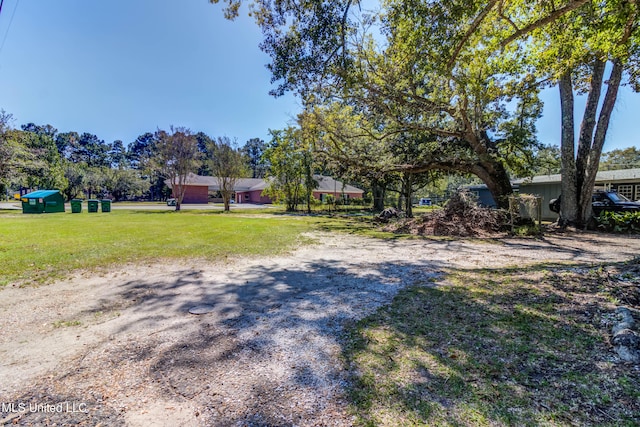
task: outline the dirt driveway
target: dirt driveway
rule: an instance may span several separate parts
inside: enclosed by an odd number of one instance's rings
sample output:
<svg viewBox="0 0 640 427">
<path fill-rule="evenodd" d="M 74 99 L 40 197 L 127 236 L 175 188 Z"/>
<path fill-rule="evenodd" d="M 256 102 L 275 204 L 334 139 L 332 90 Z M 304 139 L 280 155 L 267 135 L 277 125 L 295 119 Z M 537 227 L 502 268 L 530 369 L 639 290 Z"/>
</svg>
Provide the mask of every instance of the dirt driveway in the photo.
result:
<svg viewBox="0 0 640 427">
<path fill-rule="evenodd" d="M 389 302 L 399 289 L 408 285 L 447 286 L 439 278 L 442 272 L 455 269 L 528 265 L 545 261 L 587 263 L 628 260 L 640 253 L 640 239 L 584 234 L 556 235 L 541 239 L 509 239 L 490 241 L 377 240 L 340 234 L 313 235 L 318 243 L 301 247 L 287 256 L 230 260 L 207 265 L 191 260 L 171 265 L 128 265 L 103 274 L 81 273 L 69 279 L 37 288 L 8 287 L 0 291 L 0 424 L 43 425 L 50 423 L 81 425 L 175 426 L 220 425 L 351 425 L 344 390 L 347 375 L 340 360 L 342 327 Z M 189 314 L 190 309 L 204 305 L 211 311 L 203 315 Z"/>
</svg>

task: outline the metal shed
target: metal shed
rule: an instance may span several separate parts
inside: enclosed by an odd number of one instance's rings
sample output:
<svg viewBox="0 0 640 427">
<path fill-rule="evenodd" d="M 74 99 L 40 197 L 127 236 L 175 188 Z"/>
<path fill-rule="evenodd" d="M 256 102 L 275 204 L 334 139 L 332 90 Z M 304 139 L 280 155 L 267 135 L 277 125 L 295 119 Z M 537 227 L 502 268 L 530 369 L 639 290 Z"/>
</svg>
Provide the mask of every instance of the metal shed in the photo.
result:
<svg viewBox="0 0 640 427">
<path fill-rule="evenodd" d="M 31 213 L 46 213 L 65 212 L 64 198 L 59 190 L 39 190 L 24 195 L 21 197 L 23 212 L 24 214 Z"/>
</svg>

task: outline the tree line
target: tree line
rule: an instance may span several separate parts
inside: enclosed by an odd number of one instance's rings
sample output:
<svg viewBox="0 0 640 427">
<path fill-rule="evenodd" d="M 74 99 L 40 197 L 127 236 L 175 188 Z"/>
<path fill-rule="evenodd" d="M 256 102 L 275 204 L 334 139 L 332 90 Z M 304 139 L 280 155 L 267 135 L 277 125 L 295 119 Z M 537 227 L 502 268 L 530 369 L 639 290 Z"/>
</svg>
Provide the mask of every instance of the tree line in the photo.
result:
<svg viewBox="0 0 640 427">
<path fill-rule="evenodd" d="M 191 174 L 217 177 L 224 209 L 229 211 L 237 180 L 241 178 L 266 178 L 269 184 L 264 193 L 276 202 L 284 204 L 289 211 L 297 210 L 301 203 L 309 208 L 317 202 L 311 194 L 318 184 L 313 178 L 316 173 L 333 174 L 326 162 L 318 161 L 321 157 L 312 151 L 312 144 L 305 140 L 299 127 L 291 126 L 281 130 L 270 130 L 271 140 L 267 143 L 258 138 L 251 138 L 241 147 L 229 137 L 211 137 L 202 132 L 196 133 L 185 127 L 172 127 L 144 133 L 126 145 L 120 139 L 109 144 L 92 133 L 60 132 L 51 125 L 37 125 L 32 122 L 14 129 L 12 115 L 0 109 L 0 194 L 10 198 L 9 190 L 60 189 L 68 201 L 74 198 L 111 197 L 114 201 L 133 200 L 164 200 L 172 195 L 176 200 L 176 211 L 180 209 Z"/>
<path fill-rule="evenodd" d="M 289 211 L 297 210 L 302 203 L 308 210 L 319 201 L 313 199 L 313 191 L 317 186 L 313 175 L 320 174 L 332 175 L 365 189 L 368 196 L 364 198 L 380 211 L 389 203 L 412 216 L 412 203 L 415 193 L 426 188 L 429 193 L 445 196 L 465 184 L 473 183 L 472 175 L 429 170 L 420 173 L 398 170 L 381 171 L 374 167 L 351 167 L 350 157 L 361 159 L 366 164 L 385 161 L 381 154 L 386 147 L 377 147 L 369 142 L 362 145 L 362 152 L 326 150 L 324 138 L 341 128 L 341 132 L 351 132 L 349 125 L 357 116 L 350 112 L 337 122 L 321 124 L 310 120 L 308 112 L 300 114 L 297 125 L 280 130 L 271 130 L 269 143 L 254 137 L 240 147 L 228 137 L 212 138 L 202 132 L 195 133 L 183 126 L 143 133 L 126 146 L 120 139 L 110 144 L 91 133 L 59 132 L 51 125 L 26 124 L 17 129 L 12 127 L 12 115 L 0 110 L 0 190 L 2 195 L 10 196 L 9 190 L 53 188 L 60 189 L 67 199 L 99 197 L 107 195 L 115 200 L 164 200 L 173 193 L 164 181 L 174 182 L 173 195 L 177 198 L 176 209 L 180 208 L 189 173 L 219 177 L 220 195 L 228 211 L 237 179 L 244 177 L 267 178 L 269 183 L 264 193 Z M 560 147 L 541 146 L 526 160 L 527 166 L 509 170 L 510 175 L 517 177 L 561 173 Z M 601 170 L 640 167 L 640 150 L 630 147 L 603 153 L 600 165 Z M 421 141 L 407 142 L 400 138 L 389 146 L 396 159 L 403 158 L 408 162 L 421 156 Z"/>
<path fill-rule="evenodd" d="M 309 199 L 313 172 L 329 170 L 335 175 L 370 189 L 377 209 L 382 208 L 388 191 L 398 192 L 397 203 L 411 215 L 411 196 L 418 188 L 452 174 L 463 177 L 472 176 L 486 184 L 498 206 L 505 208 L 512 190 L 511 179 L 558 169 L 562 177 L 561 225 L 585 226 L 589 220 L 595 175 L 604 160 L 603 149 L 620 87 L 626 85 L 636 92 L 640 89 L 640 4 L 630 0 L 561 0 L 557 1 L 487 0 L 416 1 L 390 0 L 377 4 L 355 0 L 294 0 L 274 3 L 268 0 L 252 0 L 251 13 L 265 36 L 260 46 L 270 57 L 274 97 L 293 91 L 304 105 L 296 126 L 272 133 L 272 156 L 285 158 L 281 165 L 300 165 L 293 182 L 284 168 L 275 175 L 294 186 L 281 186 L 275 195 L 286 200 Z M 100 169 L 136 171 L 135 177 L 146 182 L 151 198 L 161 196 L 161 168 L 148 168 L 162 135 L 157 132 L 142 135 L 124 150 L 123 144 L 103 144 L 92 134 L 60 133 L 47 126 L 26 125 L 22 130 L 9 129 L 5 123 L 1 132 L 13 135 L 0 149 L 14 154 L 1 160 L 0 179 L 6 186 L 8 169 L 17 167 L 13 159 L 20 158 L 17 176 L 31 186 L 48 177 L 73 192 L 77 181 L 87 195 L 106 182 Z M 556 87 L 561 109 L 560 148 L 548 147 L 537 139 L 536 124 L 544 108 L 539 96 L 542 88 Z M 203 143 L 195 151 L 202 174 L 211 173 L 212 157 Z M 576 95 L 584 95 L 587 101 L 578 127 L 574 112 Z M 242 0 L 219 0 L 227 4 L 226 17 L 238 16 Z M 186 139 L 207 139 L 206 135 L 195 134 Z M 71 168 L 80 167 L 82 174 L 74 175 Z M 165 138 L 180 138 L 171 130 Z M 292 144 L 287 150 L 276 148 Z"/>
<path fill-rule="evenodd" d="M 261 156 L 267 147 L 264 141 L 258 138 L 249 139 L 241 148 L 236 142 L 227 137 L 212 138 L 202 132 L 195 133 L 182 127 L 143 133 L 127 145 L 119 139 L 109 144 L 92 133 L 60 132 L 51 125 L 24 124 L 15 129 L 12 114 L 0 109 L 0 194 L 7 196 L 9 192 L 24 189 L 60 189 L 68 200 L 76 197 L 89 198 L 108 195 L 116 201 L 145 199 L 150 200 L 165 200 L 171 193 L 164 180 L 176 181 L 176 171 L 187 170 L 192 173 L 203 175 L 219 174 L 252 177 L 265 177 L 267 165 Z M 237 170 L 229 171 L 229 165 L 235 165 Z"/>
</svg>

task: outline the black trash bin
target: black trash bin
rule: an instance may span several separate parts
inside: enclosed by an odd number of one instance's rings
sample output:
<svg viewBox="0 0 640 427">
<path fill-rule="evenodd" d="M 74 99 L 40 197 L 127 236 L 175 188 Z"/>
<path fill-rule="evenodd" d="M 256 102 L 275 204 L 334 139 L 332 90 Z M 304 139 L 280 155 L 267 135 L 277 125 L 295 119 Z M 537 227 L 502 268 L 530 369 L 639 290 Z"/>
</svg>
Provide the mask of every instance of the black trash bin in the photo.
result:
<svg viewBox="0 0 640 427">
<path fill-rule="evenodd" d="M 82 200 L 80 199 L 72 199 L 70 202 L 72 213 L 81 213 L 82 209 Z"/>
</svg>

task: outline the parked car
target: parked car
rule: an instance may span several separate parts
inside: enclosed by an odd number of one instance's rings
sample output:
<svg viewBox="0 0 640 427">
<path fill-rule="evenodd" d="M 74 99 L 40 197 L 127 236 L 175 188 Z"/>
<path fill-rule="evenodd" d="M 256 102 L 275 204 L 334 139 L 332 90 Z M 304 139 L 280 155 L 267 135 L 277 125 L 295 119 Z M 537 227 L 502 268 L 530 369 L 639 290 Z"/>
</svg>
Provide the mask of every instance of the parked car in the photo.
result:
<svg viewBox="0 0 640 427">
<path fill-rule="evenodd" d="M 169 198 L 171 199 L 167 199 L 167 206 L 176 206 L 176 202 L 177 203 L 175 198 Z"/>
<path fill-rule="evenodd" d="M 599 216 L 601 212 L 606 211 L 622 212 L 623 211 L 640 211 L 640 203 L 631 201 L 624 196 L 614 191 L 606 190 L 598 190 L 593 193 L 592 198 L 592 211 L 594 216 Z M 549 203 L 549 207 L 552 212 L 559 213 L 561 196 L 556 199 L 552 199 Z"/>
</svg>

